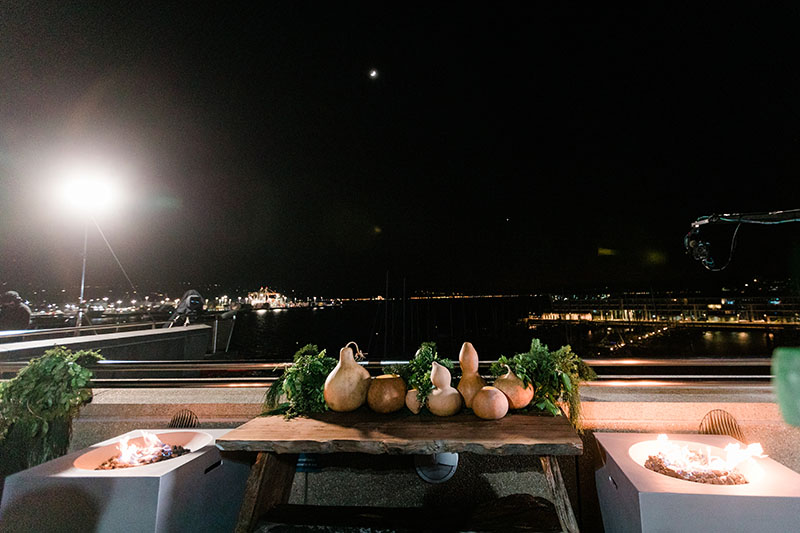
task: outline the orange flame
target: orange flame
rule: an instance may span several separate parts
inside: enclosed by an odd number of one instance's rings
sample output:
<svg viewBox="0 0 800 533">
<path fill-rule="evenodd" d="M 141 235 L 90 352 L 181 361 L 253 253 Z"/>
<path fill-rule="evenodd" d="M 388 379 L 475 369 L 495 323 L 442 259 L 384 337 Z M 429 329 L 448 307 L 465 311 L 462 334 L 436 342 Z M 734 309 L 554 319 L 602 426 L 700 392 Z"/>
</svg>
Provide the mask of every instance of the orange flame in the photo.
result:
<svg viewBox="0 0 800 533">
<path fill-rule="evenodd" d="M 742 449 L 741 444 L 729 443 L 724 450 L 727 457 L 723 458 L 712 454 L 710 447 L 706 447 L 705 454 L 690 450 L 689 446 L 682 446 L 668 440 L 667 434 L 659 434 L 657 439 L 661 444 L 659 451 L 667 464 L 673 469 L 685 471 L 729 471 L 733 470 L 744 461 L 753 457 L 765 458 L 762 446 L 758 443 L 753 443 Z"/>
<path fill-rule="evenodd" d="M 121 439 L 118 445 L 119 455 L 118 462 L 134 466 L 151 462 L 156 457 L 162 453 L 165 445 L 155 434 L 141 430 L 143 442 L 142 446 L 133 443 L 129 443 L 129 437 L 125 437 Z"/>
</svg>

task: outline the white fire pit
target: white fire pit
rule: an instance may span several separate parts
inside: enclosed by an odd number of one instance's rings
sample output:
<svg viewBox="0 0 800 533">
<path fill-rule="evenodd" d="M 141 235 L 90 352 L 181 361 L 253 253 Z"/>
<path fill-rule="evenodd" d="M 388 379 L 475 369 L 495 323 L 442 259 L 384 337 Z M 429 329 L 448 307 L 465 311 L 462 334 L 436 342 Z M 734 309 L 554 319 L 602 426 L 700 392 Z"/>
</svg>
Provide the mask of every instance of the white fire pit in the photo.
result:
<svg viewBox="0 0 800 533">
<path fill-rule="evenodd" d="M 0 509 L 0 531 L 96 531 L 100 532 L 165 531 L 231 531 L 235 525 L 249 469 L 249 464 L 223 459 L 214 444 L 216 438 L 230 430 L 177 430 L 148 430 L 171 448 L 178 446 L 191 451 L 182 455 L 150 464 L 105 470 L 95 470 L 110 458 L 118 455 L 120 443 L 127 440 L 129 445 L 143 446 L 142 430 L 137 430 L 13 475 L 6 479 Z"/>
<path fill-rule="evenodd" d="M 605 532 L 676 532 L 699 531 L 750 532 L 784 532 L 797 530 L 800 513 L 800 475 L 768 457 L 752 457 L 741 462 L 735 469 L 735 477 L 741 476 L 748 482 L 736 485 L 700 483 L 668 476 L 645 467 L 648 458 L 655 456 L 665 447 L 656 434 L 622 433 L 595 433 L 604 463 L 595 475 Z M 727 444 L 741 444 L 730 436 L 674 434 L 667 436 L 672 445 L 696 453 L 714 471 L 721 471 L 713 464 L 713 459 L 724 457 Z M 728 477 L 722 476 L 714 482 L 725 483 Z"/>
</svg>

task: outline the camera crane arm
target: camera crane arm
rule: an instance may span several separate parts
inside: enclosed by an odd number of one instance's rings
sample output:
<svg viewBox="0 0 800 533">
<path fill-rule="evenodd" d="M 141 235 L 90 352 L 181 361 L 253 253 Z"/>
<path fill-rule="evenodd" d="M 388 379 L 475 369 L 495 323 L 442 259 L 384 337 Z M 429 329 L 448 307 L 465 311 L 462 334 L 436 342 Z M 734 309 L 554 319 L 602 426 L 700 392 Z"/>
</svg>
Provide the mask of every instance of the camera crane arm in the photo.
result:
<svg viewBox="0 0 800 533">
<path fill-rule="evenodd" d="M 800 209 L 780 211 L 714 215 L 700 217 L 692 223 L 689 231 L 684 238 L 684 244 L 687 254 L 691 255 L 694 259 L 700 261 L 707 270 L 720 271 L 727 267 L 731 260 L 735 249 L 738 232 L 742 224 L 773 225 L 794 222 L 800 222 Z M 709 243 L 701 239 L 700 230 L 704 225 L 716 225 L 719 224 L 737 224 L 733 235 L 728 259 L 724 265 L 718 268 L 711 254 Z"/>
</svg>

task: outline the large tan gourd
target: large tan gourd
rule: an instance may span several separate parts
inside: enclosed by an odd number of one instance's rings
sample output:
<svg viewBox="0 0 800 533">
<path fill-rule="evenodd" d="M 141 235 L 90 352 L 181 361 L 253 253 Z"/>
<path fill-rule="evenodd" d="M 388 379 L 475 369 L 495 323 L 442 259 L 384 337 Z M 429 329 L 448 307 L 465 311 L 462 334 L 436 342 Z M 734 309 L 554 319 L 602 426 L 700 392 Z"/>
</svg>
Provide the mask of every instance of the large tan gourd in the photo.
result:
<svg viewBox="0 0 800 533">
<path fill-rule="evenodd" d="M 354 345 L 359 354 L 357 343 L 351 342 L 340 350 L 339 362 L 326 379 L 324 386 L 324 399 L 331 410 L 340 412 L 353 411 L 365 403 L 370 383 L 370 377 L 369 372 L 355 361 L 354 353 L 350 345 Z"/>
<path fill-rule="evenodd" d="M 493 420 L 502 418 L 508 413 L 509 403 L 507 396 L 501 391 L 494 387 L 486 386 L 476 393 L 473 399 L 472 408 L 476 416 L 485 419 Z"/>
<path fill-rule="evenodd" d="M 477 352 L 470 342 L 464 342 L 459 355 L 459 363 L 462 371 L 462 375 L 457 386 L 458 391 L 461 393 L 466 407 L 471 408 L 474 395 L 486 385 L 485 381 L 478 372 L 479 360 Z"/>
<path fill-rule="evenodd" d="M 461 395 L 457 389 L 451 386 L 451 375 L 448 369 L 436 362 L 432 362 L 431 381 L 435 388 L 428 396 L 426 405 L 433 414 L 439 416 L 450 416 L 455 414 L 461 409 L 462 401 Z"/>
<path fill-rule="evenodd" d="M 509 398 L 509 407 L 512 409 L 521 409 L 527 406 L 531 401 L 534 395 L 534 388 L 532 384 L 525 387 L 523 381 L 513 373 L 508 365 L 504 365 L 507 370 L 506 374 L 497 378 L 494 383 L 494 387 L 502 391 Z"/>
<path fill-rule="evenodd" d="M 399 375 L 393 374 L 386 374 L 372 378 L 367 395 L 367 405 L 374 411 L 380 413 L 390 413 L 402 409 L 405 404 L 406 396 L 406 383 Z"/>
</svg>

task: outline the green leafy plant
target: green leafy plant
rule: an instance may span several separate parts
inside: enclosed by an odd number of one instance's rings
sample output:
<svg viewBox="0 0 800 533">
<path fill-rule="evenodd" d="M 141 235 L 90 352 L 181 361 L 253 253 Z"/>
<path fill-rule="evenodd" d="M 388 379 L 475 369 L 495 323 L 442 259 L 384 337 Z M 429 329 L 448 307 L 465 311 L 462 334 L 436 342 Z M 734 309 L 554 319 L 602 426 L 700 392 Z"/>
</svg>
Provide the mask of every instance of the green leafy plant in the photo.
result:
<svg viewBox="0 0 800 533">
<path fill-rule="evenodd" d="M 529 351 L 517 354 L 511 358 L 501 356 L 490 368 L 490 373 L 495 376 L 500 376 L 506 372 L 504 365 L 508 365 L 517 376 L 526 384 L 533 383 L 535 392 L 531 405 L 535 409 L 548 412 L 556 416 L 560 415 L 559 402 L 564 402 L 568 407 L 570 421 L 579 429 L 581 408 L 579 391 L 581 382 L 595 379 L 597 374 L 574 353 L 569 345 L 552 352 L 538 339 L 533 339 Z"/>
<path fill-rule="evenodd" d="M 453 361 L 447 358 L 442 357 L 438 354 L 435 342 L 424 342 L 417 351 L 414 358 L 407 364 L 391 365 L 384 367 L 383 371 L 387 374 L 397 374 L 401 376 L 407 384 L 410 389 L 417 389 L 417 397 L 421 404 L 425 405 L 428 395 L 432 392 L 433 388 L 430 378 L 432 364 L 434 361 L 451 370 L 453 369 Z"/>
<path fill-rule="evenodd" d="M 326 355 L 326 350 L 320 351 L 316 345 L 308 344 L 295 353 L 292 364 L 285 369 L 281 377 L 271 385 L 266 394 L 263 406 L 267 414 L 283 413 L 287 418 L 321 412 L 328 410 L 324 397 L 324 384 L 327 377 L 336 365 L 337 361 Z M 285 396 L 287 401 L 282 403 L 281 399 Z"/>
<path fill-rule="evenodd" d="M 84 350 L 74 352 L 64 347 L 55 347 L 44 352 L 42 356 L 31 360 L 14 378 L 0 385 L 0 475 L 6 475 L 32 467 L 65 454 L 68 450 L 72 432 L 72 421 L 78 414 L 81 407 L 92 400 L 92 391 L 89 387 L 93 373 L 85 366 L 103 359 L 99 352 Z"/>
</svg>

